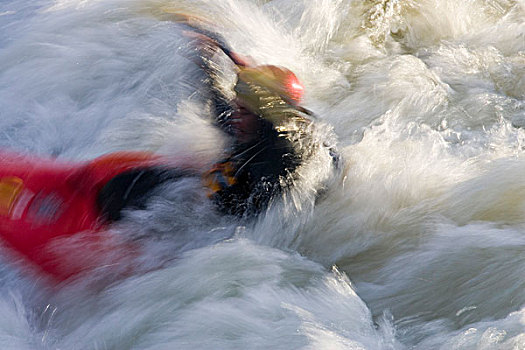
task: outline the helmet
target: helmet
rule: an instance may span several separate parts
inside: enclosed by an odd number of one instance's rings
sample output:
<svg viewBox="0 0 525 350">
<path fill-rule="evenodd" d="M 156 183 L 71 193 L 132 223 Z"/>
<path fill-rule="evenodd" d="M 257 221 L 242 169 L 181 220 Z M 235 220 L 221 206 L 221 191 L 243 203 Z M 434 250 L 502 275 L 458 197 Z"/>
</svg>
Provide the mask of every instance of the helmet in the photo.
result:
<svg viewBox="0 0 525 350">
<path fill-rule="evenodd" d="M 275 115 L 282 112 L 284 108 L 288 110 L 296 108 L 299 104 L 304 94 L 304 88 L 294 73 L 288 69 L 271 65 L 264 65 L 255 67 L 241 67 L 238 76 L 238 80 L 234 88 L 236 94 L 242 105 L 263 118 L 272 120 Z"/>
<path fill-rule="evenodd" d="M 238 95 L 242 95 L 247 92 L 258 93 L 255 91 L 247 91 L 245 85 L 252 90 L 256 87 L 267 90 L 267 93 L 277 94 L 287 102 L 293 105 L 298 105 L 303 97 L 304 91 L 304 87 L 299 81 L 296 75 L 291 71 L 285 68 L 271 65 L 263 65 L 261 66 L 247 68 L 243 67 L 238 74 L 238 82 L 235 89 Z"/>
</svg>

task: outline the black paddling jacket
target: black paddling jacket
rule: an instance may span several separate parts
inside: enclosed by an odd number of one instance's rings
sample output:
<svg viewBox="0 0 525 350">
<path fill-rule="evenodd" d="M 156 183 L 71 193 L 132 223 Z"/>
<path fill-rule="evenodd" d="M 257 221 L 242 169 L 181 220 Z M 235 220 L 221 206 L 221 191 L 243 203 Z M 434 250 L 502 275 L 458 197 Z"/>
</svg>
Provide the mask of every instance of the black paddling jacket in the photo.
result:
<svg viewBox="0 0 525 350">
<path fill-rule="evenodd" d="M 223 213 L 244 217 L 249 217 L 257 214 L 266 209 L 271 201 L 296 180 L 297 168 L 313 154 L 317 148 L 324 147 L 314 138 L 314 126 L 309 117 L 312 113 L 300 107 L 294 107 L 290 106 L 279 111 L 279 108 L 271 121 L 262 117 L 258 118 L 257 136 L 254 141 L 245 144 L 235 139 L 230 155 L 218 164 L 210 173 L 215 174 L 218 179 L 215 183 L 211 197 Z M 215 89 L 211 90 L 216 92 L 212 100 L 217 116 L 217 125 L 228 134 L 233 135 L 230 129 L 229 119 L 233 116 L 233 109 Z M 337 166 L 339 157 L 335 150 L 330 147 L 333 165 Z"/>
<path fill-rule="evenodd" d="M 230 165 L 232 171 L 225 175 L 233 178 L 229 181 L 211 196 L 221 211 L 228 214 L 240 216 L 253 216 L 266 208 L 271 200 L 289 184 L 292 175 L 301 162 L 301 156 L 291 142 L 282 134 L 276 131 L 270 123 L 260 120 L 259 138 L 252 142 L 245 144 L 236 143 L 230 156 L 221 163 Z"/>
</svg>

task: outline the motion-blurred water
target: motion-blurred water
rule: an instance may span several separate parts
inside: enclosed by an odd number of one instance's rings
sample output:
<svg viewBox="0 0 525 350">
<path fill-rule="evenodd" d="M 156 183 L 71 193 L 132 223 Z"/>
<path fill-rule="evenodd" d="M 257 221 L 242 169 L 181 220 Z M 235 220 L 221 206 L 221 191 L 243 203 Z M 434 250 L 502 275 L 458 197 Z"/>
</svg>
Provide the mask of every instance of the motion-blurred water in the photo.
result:
<svg viewBox="0 0 525 350">
<path fill-rule="evenodd" d="M 525 4 L 524 0 L 173 0 L 169 1 L 119 0 L 2 0 L 0 7 L 0 147 L 70 160 L 86 160 L 115 150 L 152 150 L 205 168 L 219 157 L 227 139 L 211 125 L 208 110 L 195 93 L 201 86 L 197 69 L 188 56 L 193 47 L 165 12 L 180 11 L 209 18 L 237 52 L 254 57 L 257 62 L 281 65 L 292 69 L 306 85 L 306 106 L 320 115 L 320 121 L 333 126 L 344 161 L 343 173 L 330 175 L 320 159 L 305 166 L 299 186 L 257 222 L 250 226 L 216 214 L 197 181 L 190 179 L 170 185 L 155 196 L 147 210 L 128 212 L 113 234 L 140 237 L 145 247 L 144 264 L 157 267 L 91 290 L 78 282 L 53 292 L 7 263 L 4 253 L 0 267 L 0 349 L 525 349 L 525 132 Z M 312 206 L 320 182 L 327 186 L 322 199 Z"/>
</svg>

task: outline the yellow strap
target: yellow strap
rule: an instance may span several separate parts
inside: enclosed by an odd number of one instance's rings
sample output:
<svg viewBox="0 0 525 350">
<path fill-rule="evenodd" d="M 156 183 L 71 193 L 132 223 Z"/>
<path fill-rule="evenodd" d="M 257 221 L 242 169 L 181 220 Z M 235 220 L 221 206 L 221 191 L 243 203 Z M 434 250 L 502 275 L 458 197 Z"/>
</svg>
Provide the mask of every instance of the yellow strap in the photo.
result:
<svg viewBox="0 0 525 350">
<path fill-rule="evenodd" d="M 209 171 L 203 174 L 203 181 L 204 185 L 208 188 L 208 196 L 211 196 L 216 193 L 227 187 L 234 185 L 236 183 L 235 172 L 232 162 L 224 162 L 215 164 Z"/>
<path fill-rule="evenodd" d="M 23 188 L 23 180 L 17 177 L 12 176 L 10 177 L 4 177 L 0 179 L 0 214 L 7 216 L 9 215 L 15 202 Z"/>
</svg>

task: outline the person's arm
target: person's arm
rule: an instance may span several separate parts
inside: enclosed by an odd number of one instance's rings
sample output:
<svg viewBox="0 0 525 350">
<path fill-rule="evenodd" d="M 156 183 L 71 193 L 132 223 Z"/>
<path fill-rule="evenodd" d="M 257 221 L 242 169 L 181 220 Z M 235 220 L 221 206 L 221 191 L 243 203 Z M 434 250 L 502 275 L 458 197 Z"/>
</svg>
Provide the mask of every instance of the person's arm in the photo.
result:
<svg viewBox="0 0 525 350">
<path fill-rule="evenodd" d="M 235 65 L 243 67 L 252 66 L 253 62 L 249 57 L 241 55 L 233 51 L 222 36 L 216 32 L 211 31 L 205 28 L 207 26 L 211 26 L 211 24 L 201 18 L 180 13 L 170 13 L 172 20 L 186 27 L 189 29 L 182 33 L 188 37 L 196 39 L 209 48 L 218 49 L 222 51 Z"/>
<path fill-rule="evenodd" d="M 217 78 L 222 73 L 214 63 L 213 57 L 217 52 L 221 52 L 227 56 L 233 64 L 239 67 L 251 66 L 253 63 L 250 59 L 234 52 L 221 35 L 204 28 L 212 25 L 200 18 L 179 13 L 170 13 L 170 19 L 178 23 L 184 27 L 183 34 L 188 38 L 193 40 L 192 44 L 198 48 L 198 57 L 192 58 L 205 74 L 204 84 L 206 84 L 213 113 L 215 124 L 223 131 L 229 135 L 235 137 L 234 128 L 232 124 L 237 107 L 233 101 L 222 91 L 217 82 Z"/>
</svg>

